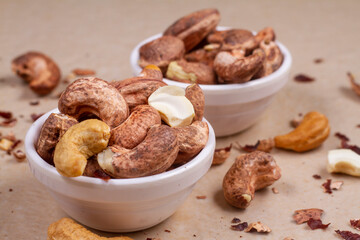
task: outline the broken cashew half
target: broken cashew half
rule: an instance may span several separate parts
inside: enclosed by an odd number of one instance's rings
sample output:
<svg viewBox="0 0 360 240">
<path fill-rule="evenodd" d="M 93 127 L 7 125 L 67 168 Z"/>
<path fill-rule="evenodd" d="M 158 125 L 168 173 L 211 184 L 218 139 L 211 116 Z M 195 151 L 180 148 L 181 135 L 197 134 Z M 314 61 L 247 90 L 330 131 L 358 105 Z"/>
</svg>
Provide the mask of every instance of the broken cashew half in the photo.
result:
<svg viewBox="0 0 360 240">
<path fill-rule="evenodd" d="M 177 140 L 177 136 L 174 130 L 168 126 L 164 125 L 158 125 L 150 128 L 145 138 L 141 143 L 131 150 L 118 146 L 109 147 L 97 155 L 98 162 L 101 168 L 110 175 L 116 178 L 134 178 L 152 175 L 163 172 L 171 166 L 175 160 L 178 153 L 179 148 Z"/>
<path fill-rule="evenodd" d="M 240 208 L 247 208 L 252 200 L 253 200 L 255 191 L 271 185 L 281 177 L 281 171 L 274 159 L 270 154 L 259 151 L 254 151 L 254 152 L 238 156 L 233 164 L 226 174 L 223 180 L 223 190 L 226 201 L 233 206 Z"/>
<path fill-rule="evenodd" d="M 30 88 L 36 93 L 40 95 L 44 95 L 48 94 L 58 85 L 61 75 L 60 71 L 56 63 L 50 58 L 44 54 L 37 52 L 29 52 L 19 56 L 12 61 L 12 69 L 16 74 L 29 83 Z"/>
<path fill-rule="evenodd" d="M 107 147 L 110 136 L 110 127 L 105 123 L 96 119 L 89 119 L 72 126 L 66 132 L 59 141 L 56 146 L 54 154 L 54 163 L 57 170 L 61 175 L 68 177 L 74 177 L 82 175 L 86 166 L 88 158 L 102 151 Z"/>
<path fill-rule="evenodd" d="M 185 96 L 192 104 L 194 109 L 195 115 L 193 121 L 202 121 L 204 115 L 205 101 L 205 97 L 203 92 L 199 85 L 195 84 L 193 84 L 188 86 L 187 86 L 185 90 Z"/>
<path fill-rule="evenodd" d="M 333 173 L 343 173 L 354 176 L 360 177 L 360 155 L 349 149 L 338 149 L 334 150 L 330 150 L 328 153 L 328 163 L 327 168 L 328 172 Z"/>
<path fill-rule="evenodd" d="M 91 77 L 87 78 L 82 78 L 78 79 L 68 86 L 65 91 L 61 95 L 58 103 L 58 107 L 61 113 L 67 114 L 79 120 L 96 117 L 99 118 L 112 128 L 116 127 L 122 123 L 129 116 L 129 108 L 124 98 L 115 88 L 105 81 L 98 78 Z"/>
</svg>

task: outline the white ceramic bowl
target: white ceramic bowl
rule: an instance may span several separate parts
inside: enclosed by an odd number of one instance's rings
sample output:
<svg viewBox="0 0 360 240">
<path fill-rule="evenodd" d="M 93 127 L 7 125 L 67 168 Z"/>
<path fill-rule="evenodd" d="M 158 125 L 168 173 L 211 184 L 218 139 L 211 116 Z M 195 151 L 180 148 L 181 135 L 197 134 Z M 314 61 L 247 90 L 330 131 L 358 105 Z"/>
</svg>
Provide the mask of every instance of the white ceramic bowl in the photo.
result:
<svg viewBox="0 0 360 240">
<path fill-rule="evenodd" d="M 273 97 L 286 83 L 289 78 L 289 73 L 292 62 L 291 54 L 285 46 L 278 42 L 277 43 L 284 56 L 283 62 L 280 68 L 273 73 L 265 77 L 244 83 L 236 84 L 200 85 L 205 95 L 205 111 L 204 115 L 213 127 L 217 137 L 230 135 L 244 130 L 254 124 L 265 110 L 270 103 Z M 146 43 L 158 38 L 163 34 L 156 34 L 139 43 L 133 50 L 130 57 L 130 63 L 132 67 L 133 73 L 136 77 L 142 70 L 138 64 L 139 56 L 139 48 Z M 168 85 L 174 85 L 186 88 L 189 84 L 179 82 L 163 78 Z M 217 30 L 224 30 L 230 28 L 224 27 L 218 27 Z"/>
<path fill-rule="evenodd" d="M 209 123 L 209 140 L 205 147 L 196 157 L 186 164 L 170 171 L 151 176 L 131 179 L 111 179 L 107 182 L 101 179 L 82 176 L 74 178 L 63 177 L 57 172 L 55 168 L 43 160 L 37 153 L 34 146 L 39 134 L 41 127 L 51 112 L 59 112 L 55 109 L 49 112 L 33 123 L 27 133 L 25 140 L 25 146 L 27 158 L 32 172 L 37 179 L 45 186 L 52 196 L 69 216 L 89 227 L 105 231 L 114 232 L 130 232 L 148 228 L 161 222 L 173 214 L 191 192 L 196 182 L 207 172 L 211 165 L 215 144 L 215 138 L 214 131 Z"/>
</svg>

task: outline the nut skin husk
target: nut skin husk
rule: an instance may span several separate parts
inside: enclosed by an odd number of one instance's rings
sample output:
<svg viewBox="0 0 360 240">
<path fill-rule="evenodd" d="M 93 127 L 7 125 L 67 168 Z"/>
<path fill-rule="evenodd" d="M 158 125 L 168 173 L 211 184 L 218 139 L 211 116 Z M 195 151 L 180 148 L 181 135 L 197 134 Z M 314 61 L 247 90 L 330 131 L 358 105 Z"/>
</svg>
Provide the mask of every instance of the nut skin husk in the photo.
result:
<svg viewBox="0 0 360 240">
<path fill-rule="evenodd" d="M 164 31 L 164 36 L 170 35 L 171 36 L 175 36 L 183 40 L 185 44 L 185 47 L 187 52 L 193 48 L 197 45 L 211 32 L 215 29 L 220 20 L 220 12 L 216 9 L 204 9 L 192 13 L 179 19 L 170 26 Z"/>
<path fill-rule="evenodd" d="M 203 92 L 199 85 L 195 84 L 194 84 L 187 86 L 187 88 L 185 90 L 185 96 L 192 104 L 194 108 L 195 114 L 193 121 L 202 121 L 204 114 L 205 101 L 205 97 Z"/>
<path fill-rule="evenodd" d="M 275 141 L 275 146 L 278 148 L 282 148 L 299 152 L 303 152 L 311 150 L 320 146 L 327 138 L 330 132 L 330 126 L 328 120 L 325 115 L 318 112 L 308 112 L 304 117 L 301 123 L 294 130 L 289 133 L 285 135 L 276 136 L 274 139 Z"/>
<path fill-rule="evenodd" d="M 99 118 L 112 128 L 113 128 L 119 125 L 128 117 L 129 113 L 128 105 L 122 95 L 112 86 L 107 82 L 98 78 L 88 77 L 90 78 L 82 78 L 78 79 L 68 86 L 64 92 L 61 95 L 59 99 L 58 106 L 60 112 L 71 116 L 79 120 L 95 117 L 93 115 Z"/>
<path fill-rule="evenodd" d="M 83 173 L 87 163 L 87 159 L 96 154 L 102 151 L 107 147 L 110 136 L 110 127 L 105 123 L 96 119 L 89 119 L 74 125 L 68 129 L 59 141 L 56 146 L 54 154 L 54 163 L 57 170 L 61 175 L 68 177 L 74 177 L 81 176 Z"/>
<path fill-rule="evenodd" d="M 226 201 L 233 206 L 241 209 L 247 208 L 254 197 L 255 190 L 256 191 L 271 185 L 281 177 L 281 171 L 274 159 L 270 154 L 259 151 L 255 151 L 251 153 L 239 155 L 231 167 L 226 174 L 223 180 L 223 190 Z"/>
<path fill-rule="evenodd" d="M 111 135 L 109 145 L 117 145 L 128 149 L 132 149 L 142 142 L 146 136 L 148 131 L 152 126 L 161 124 L 161 119 L 160 115 L 157 110 L 152 107 L 148 105 L 140 105 L 135 107 L 130 115 L 127 120 L 117 127 L 111 130 Z"/>
<path fill-rule="evenodd" d="M 131 150 L 115 145 L 109 148 L 98 155 L 98 162 L 105 172 L 116 178 L 133 178 L 154 175 L 165 171 L 172 165 L 175 160 L 179 150 L 176 132 L 171 127 L 164 125 L 157 125 L 150 128 L 145 138 L 141 143 Z M 108 157 L 106 152 L 110 150 L 112 153 Z"/>
<path fill-rule="evenodd" d="M 139 56 L 140 54 L 139 63 L 140 67 L 144 68 L 150 64 L 155 65 L 161 69 L 162 73 L 166 73 L 167 67 L 170 62 L 180 59 L 185 55 L 185 49 L 184 42 L 180 39 L 176 37 L 172 36 L 163 36 L 159 38 L 145 44 L 139 49 Z"/>
<path fill-rule="evenodd" d="M 31 89 L 36 93 L 40 95 L 46 95 L 50 93 L 58 84 L 61 76 L 60 70 L 56 63 L 49 57 L 42 53 L 38 52 L 28 52 L 15 58 L 12 62 L 12 71 L 27 82 L 28 82 Z"/>
<path fill-rule="evenodd" d="M 49 116 L 44 123 L 41 129 L 40 134 L 35 146 L 37 152 L 44 160 L 50 164 L 53 164 L 53 155 L 56 145 L 60 139 L 70 127 L 78 123 L 76 119 L 64 114 L 53 113 L 49 115 Z"/>
</svg>

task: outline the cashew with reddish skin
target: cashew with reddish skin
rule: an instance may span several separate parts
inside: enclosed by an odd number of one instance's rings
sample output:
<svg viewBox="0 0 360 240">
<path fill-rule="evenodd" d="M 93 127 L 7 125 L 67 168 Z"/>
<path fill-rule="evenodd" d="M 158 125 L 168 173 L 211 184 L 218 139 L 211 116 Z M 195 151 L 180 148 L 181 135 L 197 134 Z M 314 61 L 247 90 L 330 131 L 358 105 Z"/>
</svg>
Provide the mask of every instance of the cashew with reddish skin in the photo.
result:
<svg viewBox="0 0 360 240">
<path fill-rule="evenodd" d="M 60 71 L 56 63 L 50 58 L 44 54 L 37 52 L 29 52 L 19 56 L 12 61 L 12 68 L 13 72 L 29 83 L 30 88 L 36 93 L 40 95 L 44 95 L 48 94 L 58 85 L 61 75 Z"/>
<path fill-rule="evenodd" d="M 233 206 L 240 208 L 247 208 L 252 200 L 253 200 L 255 191 L 271 185 L 281 177 L 281 171 L 274 159 L 270 154 L 260 151 L 256 151 L 251 153 L 239 155 L 236 159 L 235 162 L 227 172 L 223 180 L 223 190 L 226 201 Z"/>
<path fill-rule="evenodd" d="M 230 53 L 225 51 L 218 53 L 214 61 L 214 69 L 218 76 L 218 83 L 241 83 L 249 81 L 253 76 L 253 75 L 257 73 L 262 66 L 262 64 L 265 58 L 265 53 L 260 49 L 253 50 L 253 54 L 247 57 L 239 58 Z"/>
<path fill-rule="evenodd" d="M 265 58 L 261 68 L 260 69 L 254 76 L 254 79 L 263 77 L 269 75 L 277 70 L 281 65 L 283 61 L 283 55 L 280 49 L 276 44 L 275 42 L 271 41 L 262 41 L 260 44 L 260 48 L 264 51 L 265 55 Z"/>
<path fill-rule="evenodd" d="M 70 127 L 78 123 L 78 121 L 74 118 L 64 114 L 52 113 L 47 119 L 44 123 L 41 129 L 40 134 L 35 147 L 37 152 L 44 160 L 50 164 L 53 164 L 53 155 L 56 145 L 60 139 Z"/>
<path fill-rule="evenodd" d="M 258 45 L 263 41 L 275 41 L 276 37 L 274 30 L 270 27 L 267 27 L 261 30 L 255 35 L 255 39 Z"/>
<path fill-rule="evenodd" d="M 117 145 L 128 149 L 132 149 L 142 142 L 146 136 L 148 131 L 152 126 L 161 124 L 161 119 L 160 115 L 157 110 L 152 107 L 148 105 L 140 105 L 135 107 L 130 115 L 127 120 L 117 127 L 111 130 L 111 135 L 109 145 Z"/>
<path fill-rule="evenodd" d="M 139 50 L 139 57 L 140 55 L 139 63 L 140 67 L 144 68 L 149 65 L 153 64 L 159 67 L 163 73 L 165 73 L 169 63 L 172 61 L 177 60 L 182 58 L 185 52 L 184 42 L 180 39 L 176 37 L 172 36 L 164 36 L 143 45 Z"/>
<path fill-rule="evenodd" d="M 163 75 L 160 68 L 155 65 L 147 65 L 141 72 L 138 77 L 143 78 L 147 78 L 161 80 L 163 79 Z"/>
<path fill-rule="evenodd" d="M 110 127 L 105 123 L 96 119 L 89 119 L 74 125 L 67 130 L 57 144 L 54 153 L 54 163 L 57 170 L 62 176 L 71 177 L 81 176 L 83 173 L 87 163 L 87 159 L 96 154 L 102 151 L 107 147 L 110 136 Z"/>
<path fill-rule="evenodd" d="M 164 31 L 164 36 L 168 35 L 177 37 L 183 40 L 185 45 L 186 51 L 190 50 L 200 43 L 209 33 L 215 29 L 220 20 L 220 12 L 216 9 L 202 9 L 204 10 L 197 11 L 190 14 L 181 18 L 176 21 Z"/>
<path fill-rule="evenodd" d="M 157 174 L 165 171 L 172 165 L 175 160 L 179 150 L 177 139 L 177 136 L 174 130 L 168 126 L 164 125 L 158 125 L 150 128 L 145 138 L 141 143 L 131 150 L 116 146 L 110 147 L 98 154 L 97 158 L 100 166 L 106 173 L 116 178 L 131 178 L 147 176 Z"/>
<path fill-rule="evenodd" d="M 205 97 L 203 92 L 199 85 L 195 84 L 194 84 L 187 86 L 187 88 L 185 90 L 185 96 L 192 104 L 194 108 L 195 114 L 193 121 L 202 121 L 204 113 L 205 101 Z"/>
<path fill-rule="evenodd" d="M 61 94 L 58 105 L 60 112 L 67 114 L 79 120 L 90 118 L 94 115 L 99 118 L 112 128 L 116 127 L 122 123 L 129 116 L 129 108 L 124 98 L 115 88 L 105 81 L 98 78 L 88 77 L 90 78 L 82 78 L 78 79 L 68 86 L 65 91 Z"/>
<path fill-rule="evenodd" d="M 212 68 L 213 68 L 213 63 L 216 56 L 219 51 L 219 48 L 216 48 L 211 50 L 207 50 L 203 48 L 199 49 L 197 49 L 186 54 L 185 53 L 184 59 L 189 62 L 197 62 L 205 64 Z"/>
<path fill-rule="evenodd" d="M 177 135 L 179 147 L 179 153 L 174 163 L 177 164 L 183 164 L 189 161 L 201 151 L 205 146 L 208 140 L 209 133 L 209 129 L 207 123 L 199 121 L 194 121 L 191 125 L 183 127 L 173 127 Z"/>
</svg>

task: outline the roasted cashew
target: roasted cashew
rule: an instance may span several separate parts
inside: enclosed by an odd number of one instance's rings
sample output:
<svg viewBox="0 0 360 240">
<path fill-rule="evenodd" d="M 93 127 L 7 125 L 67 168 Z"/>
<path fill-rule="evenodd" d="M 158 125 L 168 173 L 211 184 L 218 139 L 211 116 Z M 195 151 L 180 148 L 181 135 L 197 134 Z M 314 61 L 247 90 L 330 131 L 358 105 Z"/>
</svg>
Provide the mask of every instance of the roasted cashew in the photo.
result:
<svg viewBox="0 0 360 240">
<path fill-rule="evenodd" d="M 141 72 L 138 77 L 142 78 L 153 79 L 162 80 L 163 78 L 163 76 L 160 68 L 155 65 L 147 65 Z"/>
<path fill-rule="evenodd" d="M 319 147 L 327 138 L 330 132 L 330 126 L 328 120 L 325 115 L 318 112 L 308 112 L 304 117 L 302 121 L 294 130 L 289 133 L 285 135 L 277 136 L 274 138 L 276 148 L 282 148 L 292 150 L 298 152 L 302 152 L 310 150 Z"/>
<path fill-rule="evenodd" d="M 252 77 L 255 79 L 263 77 L 268 75 L 276 71 L 281 65 L 283 61 L 283 55 L 281 51 L 275 42 L 271 41 L 263 41 L 260 43 L 260 47 L 265 53 L 265 59 L 260 70 Z"/>
<path fill-rule="evenodd" d="M 205 103 L 205 97 L 203 92 L 199 85 L 195 84 L 194 84 L 187 86 L 187 88 L 185 90 L 185 97 L 192 103 L 195 113 L 195 117 L 194 115 L 193 121 L 202 121 L 204 113 Z"/>
<path fill-rule="evenodd" d="M 208 140 L 209 130 L 208 126 L 206 122 L 198 121 L 194 121 L 191 125 L 183 127 L 174 127 L 178 139 L 179 149 L 179 153 L 174 163 L 177 164 L 183 164 L 189 161 L 201 151 L 205 146 Z"/>
<path fill-rule="evenodd" d="M 97 158 L 100 166 L 106 173 L 116 178 L 132 178 L 152 175 L 163 172 L 171 166 L 175 160 L 178 153 L 179 148 L 175 131 L 167 125 L 157 125 L 150 128 L 145 138 L 141 143 L 131 150 L 116 146 L 110 147 L 98 154 Z"/>
<path fill-rule="evenodd" d="M 109 145 L 117 145 L 128 149 L 132 149 L 142 142 L 146 136 L 148 131 L 152 126 L 161 124 L 161 119 L 160 115 L 157 110 L 152 107 L 148 105 L 140 105 L 135 107 L 131 113 L 127 120 L 117 127 L 111 130 L 111 135 Z"/>
<path fill-rule="evenodd" d="M 258 45 L 263 41 L 267 41 L 267 42 L 271 41 L 275 41 L 276 37 L 274 30 L 270 27 L 266 27 L 260 31 L 255 35 L 255 39 Z"/>
<path fill-rule="evenodd" d="M 89 119 L 74 125 L 68 129 L 59 141 L 56 146 L 54 154 L 54 163 L 57 170 L 61 175 L 69 177 L 74 177 L 82 175 L 86 166 L 88 158 L 102 151 L 107 147 L 110 136 L 110 127 L 105 123 L 96 119 Z"/>
<path fill-rule="evenodd" d="M 181 82 L 189 83 L 206 84 L 216 84 L 216 78 L 213 69 L 209 66 L 203 63 L 195 62 L 188 62 L 184 59 L 170 62 L 166 74 L 166 78 Z"/>
<path fill-rule="evenodd" d="M 253 50 L 253 54 L 247 57 L 239 58 L 235 56 L 231 53 L 225 51 L 218 53 L 214 61 L 214 69 L 218 76 L 219 83 L 241 83 L 249 81 L 253 76 L 260 69 L 265 58 L 265 53 L 260 49 Z"/>
<path fill-rule="evenodd" d="M 185 47 L 187 52 L 193 48 L 201 42 L 211 31 L 215 30 L 217 25 L 220 20 L 220 12 L 216 9 L 202 9 L 204 10 L 197 11 L 190 14 L 181 18 L 176 21 L 170 26 L 165 30 L 163 35 L 175 36 L 179 38 L 184 41 Z"/>
<path fill-rule="evenodd" d="M 281 177 L 281 170 L 277 165 L 274 158 L 270 154 L 260 151 L 256 151 L 251 153 L 239 155 L 231 167 L 226 174 L 223 180 L 223 190 L 226 201 L 233 206 L 240 208 L 247 208 L 252 200 L 253 200 L 255 191 L 271 185 Z"/>
<path fill-rule="evenodd" d="M 164 74 L 166 72 L 168 64 L 172 61 L 177 60 L 182 58 L 185 52 L 184 42 L 180 39 L 176 37 L 172 36 L 164 36 L 145 44 L 139 49 L 139 53 L 140 57 L 139 62 L 140 67 L 144 68 L 147 66 L 152 64 L 158 66 Z"/>
<path fill-rule="evenodd" d="M 57 105 L 61 113 L 67 114 L 79 120 L 80 120 L 95 116 L 103 121 L 112 128 L 113 128 L 121 124 L 129 116 L 129 108 L 123 96 L 112 86 L 105 81 L 98 78 L 88 77 L 90 78 L 81 78 L 70 84 L 62 94 Z"/>
<path fill-rule="evenodd" d="M 40 95 L 44 95 L 48 94 L 58 85 L 61 75 L 60 71 L 56 63 L 52 59 L 45 55 L 41 53 L 37 52 L 29 52 L 19 56 L 12 61 L 12 68 L 13 72 L 29 83 L 30 88 L 36 93 Z"/>
<path fill-rule="evenodd" d="M 38 154 L 48 163 L 53 164 L 53 155 L 56 145 L 60 139 L 70 127 L 78 123 L 76 119 L 64 114 L 52 113 L 47 119 L 44 123 L 41 129 L 40 134 L 35 147 Z"/>
</svg>

